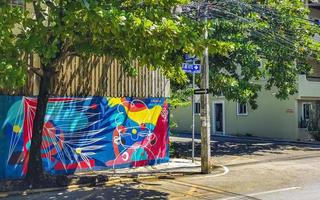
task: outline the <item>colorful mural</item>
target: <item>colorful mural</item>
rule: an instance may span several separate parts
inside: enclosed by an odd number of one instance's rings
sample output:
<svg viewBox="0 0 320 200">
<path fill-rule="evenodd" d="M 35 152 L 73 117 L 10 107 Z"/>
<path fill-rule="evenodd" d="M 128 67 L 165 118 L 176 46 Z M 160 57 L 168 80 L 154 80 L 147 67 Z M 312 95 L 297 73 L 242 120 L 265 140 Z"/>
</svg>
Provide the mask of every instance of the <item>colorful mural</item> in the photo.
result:
<svg viewBox="0 0 320 200">
<path fill-rule="evenodd" d="M 49 98 L 43 131 L 43 139 L 41 153 L 44 169 L 51 174 L 71 174 L 77 171 L 99 170 L 150 165 L 169 161 L 168 150 L 169 115 L 168 105 L 163 98 L 150 98 L 146 99 L 91 97 L 89 98 Z M 5 156 L 0 156 L 0 179 L 21 178 L 27 173 L 28 155 L 31 142 L 33 121 L 37 103 L 36 98 L 0 96 L 0 104 L 2 104 L 0 112 L 0 153 Z"/>
</svg>

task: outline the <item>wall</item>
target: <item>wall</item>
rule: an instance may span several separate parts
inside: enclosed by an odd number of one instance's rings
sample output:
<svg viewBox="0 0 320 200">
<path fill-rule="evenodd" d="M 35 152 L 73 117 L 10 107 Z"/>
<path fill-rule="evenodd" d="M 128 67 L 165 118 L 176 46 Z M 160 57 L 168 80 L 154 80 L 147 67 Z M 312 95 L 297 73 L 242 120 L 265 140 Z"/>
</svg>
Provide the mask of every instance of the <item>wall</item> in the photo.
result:
<svg viewBox="0 0 320 200">
<path fill-rule="evenodd" d="M 192 103 L 191 105 L 184 107 L 180 107 L 173 109 L 171 109 L 171 121 L 177 124 L 177 127 L 172 128 L 172 132 L 175 133 L 192 133 Z M 200 114 L 196 114 L 195 117 L 195 132 L 196 134 L 200 134 L 201 133 L 201 129 Z M 200 95 L 195 95 L 195 102 L 200 102 Z M 212 121 L 212 104 L 210 104 L 210 115 Z M 213 128 L 211 125 L 211 129 Z"/>
<path fill-rule="evenodd" d="M 177 124 L 177 127 L 172 128 L 172 132 L 175 133 L 192 133 L 192 111 L 191 104 L 190 106 L 184 107 L 180 107 L 171 110 L 171 121 Z M 195 132 L 196 134 L 200 134 L 200 115 L 195 115 Z"/>
<path fill-rule="evenodd" d="M 72 174 L 79 171 L 97 170 L 151 165 L 169 161 L 168 147 L 169 117 L 168 105 L 163 98 L 149 98 L 145 99 L 123 98 L 89 97 L 85 98 L 69 97 L 50 98 L 47 110 L 43 132 L 42 153 L 43 164 L 46 171 L 51 174 Z M 37 102 L 35 98 L 21 97 L 0 96 L 0 154 L 0 179 L 23 178 L 27 171 L 28 154 L 31 140 L 33 120 Z"/>
<path fill-rule="evenodd" d="M 296 140 L 298 136 L 298 125 L 297 102 L 294 97 L 290 97 L 290 99 L 281 101 L 277 99 L 272 93 L 272 91 L 264 91 L 259 94 L 257 102 L 259 106 L 257 110 L 252 110 L 249 105 L 248 116 L 236 116 L 236 107 L 237 103 L 232 101 L 225 101 L 226 115 L 226 134 L 238 134 L 242 135 L 249 134 L 254 136 L 275 138 L 292 140 Z"/>
<path fill-rule="evenodd" d="M 299 80 L 298 85 L 298 92 L 299 98 L 307 98 L 320 97 L 320 81 L 311 81 L 307 80 L 306 75 L 299 75 L 298 80 Z"/>
<path fill-rule="evenodd" d="M 249 107 L 248 116 L 236 116 L 236 102 L 226 100 L 222 97 L 212 99 L 212 101 L 224 101 L 225 105 L 225 133 L 228 135 L 244 135 L 249 134 L 254 136 L 274 138 L 293 140 L 298 139 L 298 107 L 296 97 L 295 95 L 288 100 L 282 101 L 277 99 L 272 93 L 272 91 L 264 91 L 259 94 L 258 103 L 258 110 L 253 110 Z M 173 129 L 172 131 L 178 133 L 191 133 L 192 118 L 191 117 L 191 106 L 189 107 L 180 108 L 172 110 L 172 114 L 173 116 L 171 120 L 178 123 L 178 127 Z M 200 117 L 196 116 L 196 133 L 200 134 Z M 211 105 L 211 122 L 212 120 L 211 133 L 213 134 L 214 123 L 212 105 Z"/>
</svg>

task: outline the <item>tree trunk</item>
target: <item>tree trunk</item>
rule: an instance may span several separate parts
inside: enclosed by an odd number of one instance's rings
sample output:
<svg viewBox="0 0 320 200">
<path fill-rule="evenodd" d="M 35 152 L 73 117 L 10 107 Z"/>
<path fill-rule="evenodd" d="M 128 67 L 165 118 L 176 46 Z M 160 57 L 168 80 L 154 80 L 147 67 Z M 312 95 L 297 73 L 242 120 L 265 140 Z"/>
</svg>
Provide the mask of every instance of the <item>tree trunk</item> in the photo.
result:
<svg viewBox="0 0 320 200">
<path fill-rule="evenodd" d="M 37 99 L 37 106 L 35 116 L 33 123 L 31 145 L 29 153 L 29 160 L 26 178 L 27 182 L 29 183 L 31 187 L 37 187 L 38 184 L 41 184 L 42 180 L 44 180 L 44 173 L 41 156 L 42 133 L 48 100 L 49 98 L 49 91 L 51 79 L 50 77 L 51 75 L 50 71 L 46 68 L 42 67 L 43 71 L 43 75 L 40 80 L 40 84 L 39 93 Z"/>
</svg>

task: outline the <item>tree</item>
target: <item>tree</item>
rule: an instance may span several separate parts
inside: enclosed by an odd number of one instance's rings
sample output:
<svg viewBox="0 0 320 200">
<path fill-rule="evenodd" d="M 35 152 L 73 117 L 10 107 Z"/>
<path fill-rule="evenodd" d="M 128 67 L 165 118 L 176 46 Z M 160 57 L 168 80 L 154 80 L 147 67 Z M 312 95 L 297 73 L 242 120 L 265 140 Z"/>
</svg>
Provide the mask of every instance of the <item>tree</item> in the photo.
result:
<svg viewBox="0 0 320 200">
<path fill-rule="evenodd" d="M 21 49 L 16 46 L 15 36 L 13 33 L 16 24 L 21 23 L 22 19 L 22 13 L 19 8 L 15 8 L 7 9 L 7 3 L 0 1 L 0 31 L 1 29 L 0 36 L 0 70 L 0 88 L 17 88 L 23 84 L 25 80 L 26 76 L 26 63 L 23 62 L 21 53 Z"/>
<path fill-rule="evenodd" d="M 69 56 L 99 56 L 106 55 L 117 59 L 125 68 L 130 75 L 136 75 L 136 70 L 132 63 L 137 60 L 141 65 L 154 69 L 159 68 L 169 77 L 178 77 L 182 80 L 186 77 L 180 69 L 183 53 L 201 51 L 202 39 L 202 27 L 198 23 L 187 18 L 174 15 L 172 11 L 175 6 L 189 2 L 185 0 L 138 1 L 134 0 L 106 0 L 102 1 L 88 0 L 27 0 L 26 3 L 32 5 L 33 10 L 25 10 L 6 5 L 6 1 L 0 1 L 0 50 L 1 54 L 0 62 L 1 73 L 0 84 L 1 89 L 10 87 L 17 88 L 24 83 L 27 65 L 32 71 L 33 66 L 28 66 L 22 55 L 34 54 L 40 58 L 40 71 L 33 70 L 40 78 L 40 86 L 36 111 L 33 128 L 33 133 L 29 155 L 28 173 L 26 177 L 29 183 L 35 185 L 45 178 L 42 166 L 40 147 L 42 140 L 42 132 L 48 99 L 50 95 L 49 90 L 52 78 L 55 74 L 60 63 Z"/>
<path fill-rule="evenodd" d="M 226 53 L 233 48 L 226 43 L 214 40 L 206 41 L 202 38 L 204 24 L 184 16 L 179 16 L 173 13 L 177 5 L 188 4 L 189 0 L 163 0 L 155 1 L 149 0 L 145 1 L 129 0 L 106 0 L 102 1 L 88 0 L 26 0 L 27 5 L 31 5 L 32 10 L 26 10 L 7 5 L 6 1 L 0 0 L 0 50 L 1 54 L 0 61 L 1 74 L 0 83 L 0 88 L 17 88 L 23 85 L 26 75 L 27 67 L 36 73 L 40 79 L 40 83 L 37 106 L 32 130 L 33 134 L 30 148 L 28 169 L 26 178 L 28 182 L 34 186 L 46 178 L 42 166 L 41 156 L 42 130 L 49 96 L 52 77 L 54 77 L 61 62 L 68 57 L 73 56 L 87 57 L 92 56 L 101 56 L 105 55 L 116 59 L 122 64 L 129 75 L 136 75 L 137 71 L 132 63 L 137 60 L 140 65 L 153 69 L 159 69 L 168 77 L 180 82 L 186 81 L 186 76 L 181 69 L 181 64 L 185 53 L 201 55 L 205 46 L 210 43 L 216 47 L 214 53 Z M 32 54 L 40 57 L 40 70 L 36 70 L 25 61 L 24 56 Z"/>
<path fill-rule="evenodd" d="M 257 108 L 256 99 L 263 86 L 257 81 L 266 78 L 265 89 L 269 90 L 273 88 L 277 88 L 276 97 L 281 99 L 285 99 L 297 92 L 297 74 L 306 73 L 310 71 L 311 67 L 309 63 L 309 59 L 319 59 L 319 42 L 313 39 L 314 35 L 320 32 L 319 27 L 312 25 L 308 19 L 309 10 L 305 6 L 303 1 L 297 0 L 293 0 L 277 1 L 279 0 L 257 1 L 250 0 L 246 1 L 228 1 L 221 4 L 217 4 L 212 14 L 218 16 L 212 22 L 211 37 L 223 41 L 233 42 L 235 47 L 234 51 L 226 56 L 220 55 L 211 57 L 211 88 L 214 94 L 223 94 L 228 99 L 245 102 L 249 101 L 253 108 Z M 263 68 L 259 68 L 260 62 L 263 62 Z M 241 66 L 241 73 L 239 74 L 239 66 Z"/>
<path fill-rule="evenodd" d="M 297 0 L 245 0 L 241 1 L 237 0 L 212 0 L 208 3 L 210 20 L 209 29 L 209 36 L 211 40 L 228 43 L 234 47 L 232 52 L 225 54 L 215 54 L 210 56 L 210 90 L 215 95 L 223 94 L 226 99 L 243 102 L 249 102 L 253 108 L 257 108 L 256 100 L 260 91 L 264 88 L 268 90 L 272 89 L 276 89 L 276 98 L 285 99 L 297 92 L 297 75 L 303 73 L 307 73 L 311 70 L 310 59 L 319 60 L 320 43 L 313 39 L 314 35 L 320 32 L 320 28 L 316 25 L 312 25 L 308 19 L 309 9 L 305 6 L 303 1 Z M 266 79 L 266 85 L 261 85 L 260 79 Z M 264 68 L 258 68 L 262 60 Z M 185 88 L 182 85 L 176 84 L 178 88 Z M 211 50 L 216 47 L 212 46 Z"/>
</svg>

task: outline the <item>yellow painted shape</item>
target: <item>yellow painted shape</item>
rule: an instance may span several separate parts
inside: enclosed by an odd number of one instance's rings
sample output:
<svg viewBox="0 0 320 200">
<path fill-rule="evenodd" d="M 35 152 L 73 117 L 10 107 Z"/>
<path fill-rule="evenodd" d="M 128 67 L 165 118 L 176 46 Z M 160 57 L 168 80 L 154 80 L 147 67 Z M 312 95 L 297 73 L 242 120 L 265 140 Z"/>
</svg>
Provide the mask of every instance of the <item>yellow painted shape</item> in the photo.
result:
<svg viewBox="0 0 320 200">
<path fill-rule="evenodd" d="M 147 109 L 135 112 L 130 112 L 126 106 L 124 106 L 128 117 L 132 120 L 138 123 L 138 124 L 147 123 L 151 124 L 156 125 L 158 119 L 162 110 L 162 107 L 160 106 L 156 106 L 151 109 Z M 108 98 L 108 104 L 110 107 L 114 107 L 118 105 L 123 105 L 123 99 L 121 98 Z"/>
<path fill-rule="evenodd" d="M 82 149 L 80 148 L 76 148 L 76 152 L 77 154 L 81 154 L 82 153 Z"/>
<path fill-rule="evenodd" d="M 21 129 L 20 126 L 16 125 L 14 125 L 13 130 L 14 133 L 19 133 Z"/>
<path fill-rule="evenodd" d="M 108 101 L 108 105 L 111 107 L 115 107 L 115 106 L 123 103 L 122 100 L 122 98 L 109 98 L 107 99 Z"/>
<path fill-rule="evenodd" d="M 135 129 L 133 129 L 132 132 L 133 134 L 137 134 L 137 130 Z"/>
<path fill-rule="evenodd" d="M 157 122 L 159 117 L 162 110 L 162 107 L 160 106 L 156 106 L 151 109 L 147 109 L 136 112 L 130 112 L 126 107 L 127 114 L 130 119 L 138 123 L 138 124 L 147 123 L 151 124 L 156 125 Z"/>
</svg>

